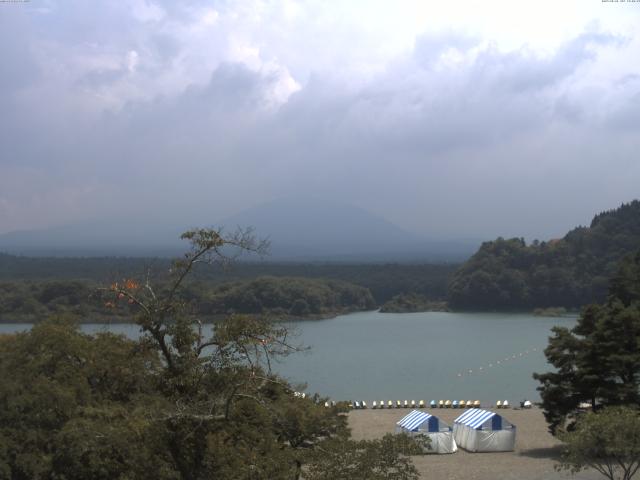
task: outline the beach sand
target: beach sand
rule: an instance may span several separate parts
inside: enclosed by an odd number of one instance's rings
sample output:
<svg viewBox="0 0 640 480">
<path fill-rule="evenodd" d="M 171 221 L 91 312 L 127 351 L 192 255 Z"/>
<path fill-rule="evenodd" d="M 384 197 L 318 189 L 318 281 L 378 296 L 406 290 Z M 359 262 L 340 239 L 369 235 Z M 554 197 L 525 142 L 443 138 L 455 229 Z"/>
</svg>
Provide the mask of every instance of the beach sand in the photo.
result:
<svg viewBox="0 0 640 480">
<path fill-rule="evenodd" d="M 479 453 L 469 453 L 459 448 L 457 453 L 446 455 L 436 455 L 432 454 L 412 458 L 423 479 L 497 480 L 566 480 L 572 478 L 576 480 L 595 480 L 604 478 L 596 471 L 585 471 L 574 475 L 564 472 L 556 472 L 554 468 L 555 460 L 559 453 L 560 442 L 550 435 L 541 410 L 536 408 L 526 410 L 514 409 L 496 410 L 517 427 L 516 448 L 515 452 Z M 410 409 L 353 410 L 349 414 L 349 423 L 354 440 L 381 438 L 386 433 L 394 433 L 397 421 L 410 412 Z M 462 413 L 459 409 L 425 409 L 430 413 L 434 414 L 452 427 L 454 419 Z"/>
</svg>

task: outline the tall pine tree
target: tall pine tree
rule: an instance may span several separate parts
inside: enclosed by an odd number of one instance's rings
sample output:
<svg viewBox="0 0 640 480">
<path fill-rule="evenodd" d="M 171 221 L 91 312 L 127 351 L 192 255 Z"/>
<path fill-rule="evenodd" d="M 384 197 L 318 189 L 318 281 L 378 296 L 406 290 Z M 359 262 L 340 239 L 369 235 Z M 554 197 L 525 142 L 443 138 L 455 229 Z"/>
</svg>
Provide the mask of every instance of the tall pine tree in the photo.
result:
<svg viewBox="0 0 640 480">
<path fill-rule="evenodd" d="M 593 410 L 609 405 L 640 405 L 640 251 L 634 256 L 627 257 L 622 261 L 617 275 L 612 279 L 608 299 L 603 305 L 590 305 L 585 308 L 574 328 L 555 327 L 544 354 L 557 371 L 540 374 L 535 372 L 533 377 L 541 383 L 540 392 L 545 416 L 551 432 L 555 434 L 559 427 L 571 426 L 581 403 L 590 403 Z"/>
</svg>

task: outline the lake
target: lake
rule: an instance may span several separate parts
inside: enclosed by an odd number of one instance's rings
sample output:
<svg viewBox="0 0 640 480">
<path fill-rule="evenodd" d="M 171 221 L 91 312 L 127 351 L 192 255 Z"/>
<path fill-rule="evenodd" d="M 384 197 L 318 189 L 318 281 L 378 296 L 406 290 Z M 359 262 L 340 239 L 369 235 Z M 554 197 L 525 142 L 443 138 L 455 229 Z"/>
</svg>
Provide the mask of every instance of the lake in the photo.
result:
<svg viewBox="0 0 640 480">
<path fill-rule="evenodd" d="M 391 314 L 372 311 L 340 316 L 332 319 L 290 323 L 298 332 L 298 341 L 311 347 L 310 351 L 292 355 L 273 367 L 293 382 L 308 382 L 307 392 L 317 392 L 335 399 L 372 400 L 451 399 L 480 400 L 484 403 L 507 399 L 515 406 L 522 399 L 538 400 L 537 383 L 531 377 L 532 373 L 548 371 L 549 367 L 543 354 L 552 325 L 571 327 L 576 323 L 576 318 L 548 318 L 522 314 L 428 312 L 411 314 Z M 81 326 L 83 330 L 90 333 L 106 329 L 136 338 L 139 331 L 136 325 L 103 325 L 90 324 Z M 30 325 L 0 324 L 0 333 L 27 329 Z"/>
</svg>

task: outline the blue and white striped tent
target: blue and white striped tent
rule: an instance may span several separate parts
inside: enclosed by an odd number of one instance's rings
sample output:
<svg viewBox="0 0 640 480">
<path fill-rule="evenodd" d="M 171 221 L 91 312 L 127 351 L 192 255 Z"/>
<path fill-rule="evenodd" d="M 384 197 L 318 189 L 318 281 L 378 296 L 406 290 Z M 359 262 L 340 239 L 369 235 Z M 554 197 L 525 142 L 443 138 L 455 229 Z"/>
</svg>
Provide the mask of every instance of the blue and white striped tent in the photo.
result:
<svg viewBox="0 0 640 480">
<path fill-rule="evenodd" d="M 485 410 L 475 409 L 467 411 L 454 420 L 453 434 L 456 443 L 466 450 L 473 452 L 484 452 L 513 451 L 515 447 L 516 427 L 497 413 Z"/>
<path fill-rule="evenodd" d="M 431 441 L 428 451 L 436 453 L 452 453 L 456 451 L 457 447 L 453 438 L 453 433 L 451 427 L 447 425 L 437 417 L 423 411 L 414 410 L 397 422 L 396 433 L 405 433 L 411 435 L 421 435 L 428 436 Z"/>
</svg>

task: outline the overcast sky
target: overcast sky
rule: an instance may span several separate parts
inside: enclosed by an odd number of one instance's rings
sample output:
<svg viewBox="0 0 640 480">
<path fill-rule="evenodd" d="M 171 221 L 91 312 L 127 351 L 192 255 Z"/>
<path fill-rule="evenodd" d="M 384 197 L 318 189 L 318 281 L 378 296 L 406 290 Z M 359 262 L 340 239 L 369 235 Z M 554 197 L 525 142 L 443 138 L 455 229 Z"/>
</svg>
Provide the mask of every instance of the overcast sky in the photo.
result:
<svg viewBox="0 0 640 480">
<path fill-rule="evenodd" d="M 0 232 L 43 227 L 93 219 L 138 218 L 154 222 L 210 224 L 242 210 L 282 196 L 315 195 L 362 207 L 412 231 L 436 237 L 492 238 L 497 236 L 556 237 L 575 225 L 587 223 L 595 213 L 640 196 L 640 3 L 614 3 L 597 0 L 557 1 L 309 1 L 232 1 L 224 2 L 33 0 L 27 3 L 0 3 Z"/>
</svg>

